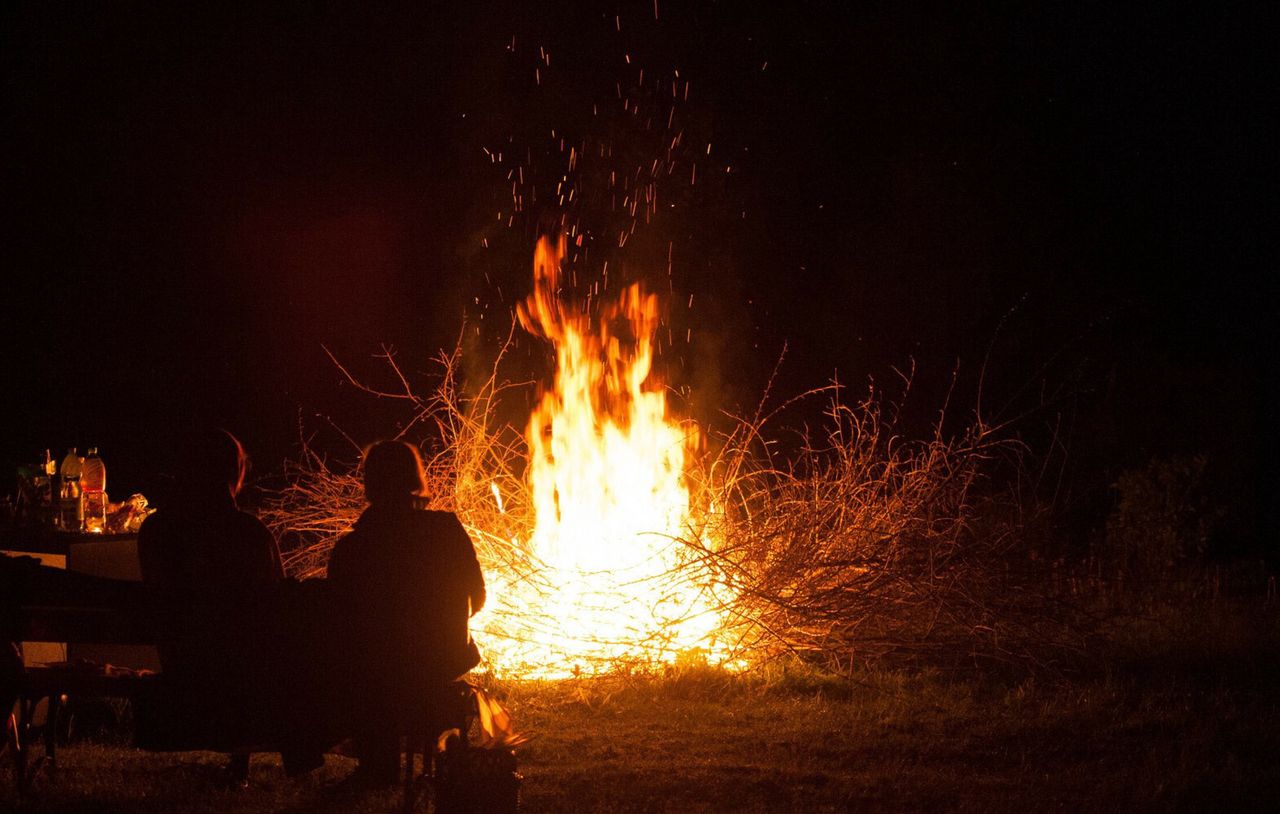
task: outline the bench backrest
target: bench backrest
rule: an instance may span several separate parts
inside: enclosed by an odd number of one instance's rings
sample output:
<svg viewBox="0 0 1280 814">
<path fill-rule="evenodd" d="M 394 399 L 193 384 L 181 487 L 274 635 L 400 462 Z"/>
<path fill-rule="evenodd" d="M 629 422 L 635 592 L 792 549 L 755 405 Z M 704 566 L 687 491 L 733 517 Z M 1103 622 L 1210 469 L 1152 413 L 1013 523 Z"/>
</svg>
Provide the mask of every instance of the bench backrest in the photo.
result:
<svg viewBox="0 0 1280 814">
<path fill-rule="evenodd" d="M 94 644 L 155 644 L 154 626 L 151 621 L 153 603 L 149 589 L 139 582 L 102 578 L 37 564 L 31 559 L 6 557 L 3 564 L 5 597 L 2 601 L 7 635 L 21 641 L 49 641 Z"/>
</svg>

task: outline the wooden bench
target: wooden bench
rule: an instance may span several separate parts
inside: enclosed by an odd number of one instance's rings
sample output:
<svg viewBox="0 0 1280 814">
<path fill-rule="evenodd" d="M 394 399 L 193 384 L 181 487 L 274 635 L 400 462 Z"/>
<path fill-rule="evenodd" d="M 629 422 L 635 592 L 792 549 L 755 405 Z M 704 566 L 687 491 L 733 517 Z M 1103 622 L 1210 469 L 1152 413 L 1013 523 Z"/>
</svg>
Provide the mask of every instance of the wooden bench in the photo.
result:
<svg viewBox="0 0 1280 814">
<path fill-rule="evenodd" d="M 30 559 L 6 557 L 0 561 L 0 598 L 7 589 L 12 597 L 1 634 L 13 641 L 55 641 L 101 644 L 156 644 L 151 595 L 141 583 L 100 578 L 39 565 Z M 156 697 L 163 690 L 163 674 L 48 666 L 24 668 L 18 685 L 0 693 L 0 701 L 15 698 L 14 711 L 8 715 L 6 739 L 20 796 L 26 796 L 37 775 L 57 776 L 57 725 L 68 698 L 111 697 L 138 701 Z M 422 709 L 406 710 L 405 721 L 409 723 L 403 778 L 404 810 L 411 811 L 424 794 L 435 793 L 439 800 L 437 749 L 441 733 L 457 728 L 459 735 L 447 743 L 454 755 L 467 753 L 467 733 L 477 715 L 470 685 L 456 682 L 424 697 Z M 47 704 L 44 727 L 36 727 L 36 713 L 42 700 Z M 245 745 L 243 751 L 277 751 L 265 745 Z M 161 751 L 201 750 L 197 745 Z M 420 768 L 415 769 L 415 755 L 421 755 Z"/>
<path fill-rule="evenodd" d="M 40 565 L 29 558 L 5 557 L 0 587 L 11 603 L 5 606 L 5 640 L 12 642 L 78 642 L 100 644 L 153 644 L 155 639 L 151 629 L 148 594 L 141 583 L 100 578 Z M 7 687 L 2 699 L 13 706 L 6 710 L 6 740 L 20 796 L 26 794 L 35 776 L 43 771 L 53 776 L 57 768 L 57 729 L 67 697 L 110 697 L 135 699 L 155 688 L 160 676 L 117 670 L 78 669 L 68 666 L 26 666 L 15 686 Z M 36 713 L 42 700 L 47 704 L 42 736 L 37 738 Z M 44 754 L 32 754 L 38 744 Z"/>
</svg>

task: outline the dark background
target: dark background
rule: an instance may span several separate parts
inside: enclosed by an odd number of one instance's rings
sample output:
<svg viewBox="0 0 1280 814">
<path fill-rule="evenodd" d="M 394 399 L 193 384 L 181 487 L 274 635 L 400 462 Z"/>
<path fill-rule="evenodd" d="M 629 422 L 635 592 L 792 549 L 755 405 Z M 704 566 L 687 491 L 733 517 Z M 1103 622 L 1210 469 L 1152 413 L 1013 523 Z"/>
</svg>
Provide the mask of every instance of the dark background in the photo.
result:
<svg viewBox="0 0 1280 814">
<path fill-rule="evenodd" d="M 753 408 L 785 344 L 788 350 L 774 391 L 785 395 L 828 382 L 896 382 L 892 369 L 916 365 L 915 420 L 932 418 L 958 369 L 951 416 L 970 416 L 982 376 L 984 410 L 1045 451 L 1054 434 L 1065 443 L 1075 529 L 1087 530 L 1102 521 L 1116 474 L 1165 453 L 1205 453 L 1240 506 L 1240 534 L 1256 540 L 1276 498 L 1274 263 L 1276 212 L 1271 51 L 1260 41 L 1267 22 L 1249 6 L 1184 9 L 1177 4 L 965 4 L 941 11 L 908 4 L 734 3 L 653 3 L 480 3 L 383 8 L 337 3 L 258 4 L 204 11 L 138 4 L 8 4 L 3 12 L 4 174 L 4 409 L 0 459 L 26 461 L 47 448 L 101 446 L 114 495 L 138 489 L 180 454 L 183 434 L 198 423 L 217 422 L 244 437 L 262 473 L 277 469 L 303 433 L 338 425 L 362 442 L 386 432 L 395 411 L 347 387 L 321 346 L 376 378 L 380 345 L 390 343 L 414 375 L 467 324 L 506 325 L 512 303 L 526 292 L 536 212 L 508 227 L 494 218 L 511 193 L 481 147 L 540 145 L 549 126 L 589 133 L 584 111 L 638 64 L 692 81 L 693 97 L 681 110 L 691 141 L 714 144 L 701 183 L 670 198 L 680 205 L 652 230 L 675 247 L 670 287 L 673 329 L 694 328 L 690 345 L 664 355 L 674 380 L 691 386 L 698 416 Z M 533 80 L 539 45 L 554 57 Z"/>
</svg>

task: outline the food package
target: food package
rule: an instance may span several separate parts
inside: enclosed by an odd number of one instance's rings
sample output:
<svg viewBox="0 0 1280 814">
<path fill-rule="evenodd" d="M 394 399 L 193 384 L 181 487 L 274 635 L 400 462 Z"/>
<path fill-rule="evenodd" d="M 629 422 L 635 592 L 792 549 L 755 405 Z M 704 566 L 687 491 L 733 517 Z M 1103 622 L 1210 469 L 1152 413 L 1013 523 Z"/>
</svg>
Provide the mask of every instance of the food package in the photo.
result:
<svg viewBox="0 0 1280 814">
<path fill-rule="evenodd" d="M 155 510 L 148 508 L 148 502 L 142 494 L 134 494 L 129 498 L 121 503 L 109 503 L 106 524 L 106 533 L 136 533 L 147 516 Z"/>
</svg>

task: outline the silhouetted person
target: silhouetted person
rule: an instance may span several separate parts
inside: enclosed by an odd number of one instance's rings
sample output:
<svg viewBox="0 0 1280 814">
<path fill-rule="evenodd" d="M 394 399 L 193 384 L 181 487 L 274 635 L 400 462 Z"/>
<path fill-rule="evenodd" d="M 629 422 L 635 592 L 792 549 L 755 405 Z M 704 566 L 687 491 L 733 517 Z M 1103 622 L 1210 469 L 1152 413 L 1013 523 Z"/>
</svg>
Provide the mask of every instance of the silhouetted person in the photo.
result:
<svg viewBox="0 0 1280 814">
<path fill-rule="evenodd" d="M 184 469 L 176 475 L 171 500 L 143 522 L 137 542 L 143 581 L 154 588 L 157 605 L 159 650 L 166 683 L 183 714 L 176 723 L 180 730 L 233 748 L 258 734 L 259 701 L 273 683 L 273 670 L 264 655 L 271 650 L 272 626 L 269 613 L 284 577 L 275 538 L 259 519 L 238 509 L 236 499 L 247 471 L 247 458 L 240 442 L 228 432 L 217 430 L 197 434 L 184 449 Z M 248 754 L 234 754 L 228 769 L 237 781 L 247 780 Z M 292 773 L 312 767 L 314 755 L 299 764 L 295 756 L 287 756 L 286 769 Z"/>
<path fill-rule="evenodd" d="M 472 542 L 454 513 L 417 509 L 426 484 L 417 448 L 399 441 L 382 441 L 368 448 L 363 463 L 365 494 L 370 504 L 349 534 L 337 541 L 327 569 L 336 614 L 345 621 L 351 640 L 348 649 L 363 656 L 350 675 L 350 694 L 361 775 L 374 782 L 395 782 L 399 766 L 399 737 L 404 726 L 438 689 L 475 666 L 480 659 L 468 632 L 468 619 L 485 604 L 485 587 Z"/>
</svg>

